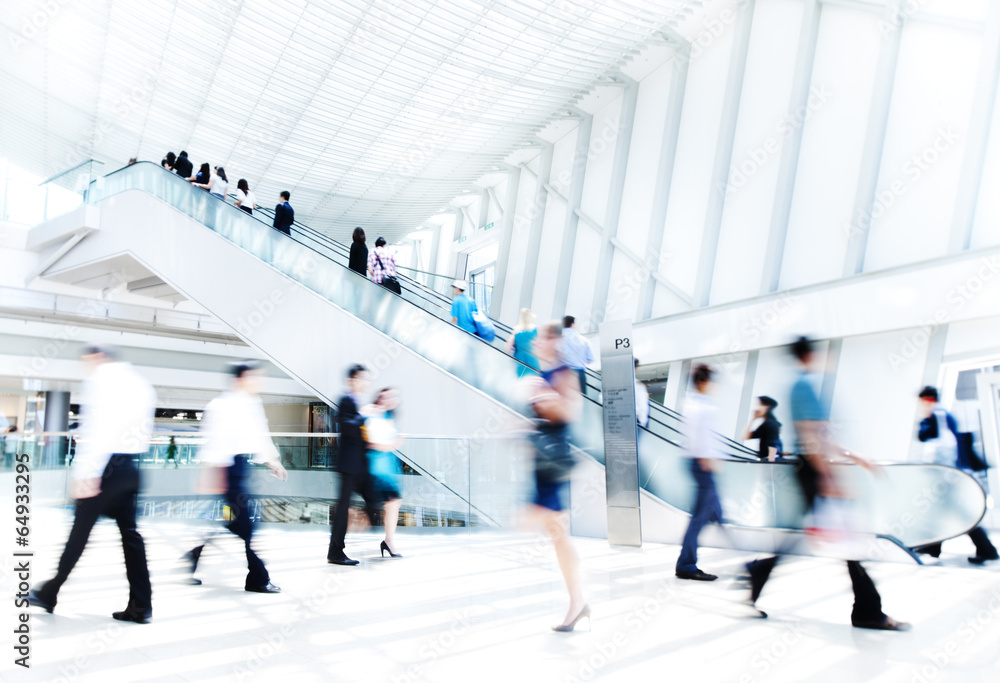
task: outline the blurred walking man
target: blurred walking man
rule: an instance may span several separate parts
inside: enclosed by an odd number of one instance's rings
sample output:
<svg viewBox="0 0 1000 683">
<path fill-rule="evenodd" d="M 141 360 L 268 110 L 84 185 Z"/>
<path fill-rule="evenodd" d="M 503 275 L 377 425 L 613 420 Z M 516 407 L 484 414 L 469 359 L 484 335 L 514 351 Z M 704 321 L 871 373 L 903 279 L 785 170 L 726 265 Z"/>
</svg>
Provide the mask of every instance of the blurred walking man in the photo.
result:
<svg viewBox="0 0 1000 683">
<path fill-rule="evenodd" d="M 683 539 L 681 552 L 676 564 L 675 573 L 678 578 L 701 581 L 715 581 L 717 576 L 703 571 L 697 567 L 698 538 L 702 529 L 711 522 L 722 524 L 721 505 L 715 483 L 714 475 L 721 457 L 716 436 L 715 422 L 717 409 L 711 396 L 714 386 L 712 368 L 701 363 L 693 372 L 692 379 L 696 391 L 686 407 L 687 427 L 685 453 L 690 459 L 690 468 L 697 487 L 697 495 L 689 524 Z"/>
<path fill-rule="evenodd" d="M 838 460 L 846 459 L 873 472 L 873 467 L 867 460 L 830 441 L 829 409 L 821 400 L 810 375 L 814 360 L 813 345 L 806 337 L 800 337 L 790 348 L 799 365 L 799 377 L 792 389 L 790 408 L 798 440 L 799 463 L 796 471 L 807 510 L 813 511 L 818 498 L 842 499 L 848 496 L 837 477 L 833 463 Z M 854 593 L 854 603 L 851 620 L 853 626 L 859 628 L 901 631 L 910 629 L 909 624 L 892 619 L 882 612 L 881 598 L 875 585 L 859 561 L 849 560 L 847 564 Z M 754 606 L 779 557 L 773 556 L 747 564 L 751 583 L 750 603 Z M 767 617 L 766 613 L 758 611 L 758 616 Z"/>
<path fill-rule="evenodd" d="M 287 479 L 287 473 L 280 461 L 280 456 L 271 439 L 268 425 L 259 393 L 261 371 L 254 361 L 242 361 L 233 365 L 231 370 L 233 378 L 230 390 L 210 402 L 205 411 L 202 430 L 208 438 L 199 456 L 204 464 L 201 490 L 211 493 L 224 493 L 226 502 L 234 517 L 226 527 L 243 540 L 248 564 L 248 574 L 245 581 L 245 591 L 263 593 L 277 593 L 281 590 L 272 583 L 263 562 L 252 549 L 253 523 L 250 512 L 249 493 L 246 482 L 250 475 L 250 459 L 257 454 L 272 471 L 272 475 L 281 480 Z M 190 567 L 192 583 L 201 584 L 193 576 L 205 545 L 204 542 L 185 555 Z"/>
<path fill-rule="evenodd" d="M 58 592 L 82 554 L 92 529 L 101 515 L 115 519 L 121 535 L 127 576 L 130 588 L 128 604 L 125 609 L 112 615 L 116 620 L 146 623 L 151 619 L 151 587 L 144 543 L 136 527 L 136 501 L 141 478 L 135 462 L 136 456 L 147 451 L 154 420 L 156 396 L 152 386 L 127 363 L 117 361 L 109 348 L 89 347 L 82 357 L 89 370 L 82 388 L 81 436 L 70 474 L 70 494 L 76 501 L 75 518 L 55 577 L 29 593 L 29 602 L 51 613 L 56 605 Z"/>
</svg>

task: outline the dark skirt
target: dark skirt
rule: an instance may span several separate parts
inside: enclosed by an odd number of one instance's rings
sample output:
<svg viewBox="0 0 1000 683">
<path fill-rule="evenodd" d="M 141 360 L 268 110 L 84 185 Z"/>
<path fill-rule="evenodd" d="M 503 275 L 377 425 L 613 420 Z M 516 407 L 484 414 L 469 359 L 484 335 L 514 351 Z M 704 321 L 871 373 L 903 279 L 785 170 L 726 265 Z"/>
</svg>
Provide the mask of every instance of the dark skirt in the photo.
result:
<svg viewBox="0 0 1000 683">
<path fill-rule="evenodd" d="M 532 501 L 535 505 L 555 511 L 564 511 L 568 506 L 569 480 L 557 481 L 551 481 L 540 477 L 536 471 L 535 476 L 535 494 Z"/>
</svg>

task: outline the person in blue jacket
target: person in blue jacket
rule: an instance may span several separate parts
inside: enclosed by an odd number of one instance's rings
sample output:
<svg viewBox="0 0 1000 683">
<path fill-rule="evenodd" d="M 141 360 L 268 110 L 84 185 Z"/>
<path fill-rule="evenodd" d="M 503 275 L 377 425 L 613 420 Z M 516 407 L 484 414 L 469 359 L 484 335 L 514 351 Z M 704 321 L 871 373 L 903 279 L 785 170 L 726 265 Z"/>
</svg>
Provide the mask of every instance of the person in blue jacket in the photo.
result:
<svg viewBox="0 0 1000 683">
<path fill-rule="evenodd" d="M 917 437 L 919 441 L 925 444 L 925 462 L 969 471 L 966 463 L 959 462 L 959 430 L 955 418 L 940 406 L 938 392 L 935 387 L 927 386 L 918 394 L 921 401 L 920 407 L 923 418 L 919 426 Z M 982 527 L 976 527 L 967 533 L 976 547 L 976 555 L 967 559 L 971 564 L 980 564 L 1000 558 L 997 550 Z M 918 552 L 936 557 L 940 556 L 942 543 L 917 548 Z"/>
</svg>

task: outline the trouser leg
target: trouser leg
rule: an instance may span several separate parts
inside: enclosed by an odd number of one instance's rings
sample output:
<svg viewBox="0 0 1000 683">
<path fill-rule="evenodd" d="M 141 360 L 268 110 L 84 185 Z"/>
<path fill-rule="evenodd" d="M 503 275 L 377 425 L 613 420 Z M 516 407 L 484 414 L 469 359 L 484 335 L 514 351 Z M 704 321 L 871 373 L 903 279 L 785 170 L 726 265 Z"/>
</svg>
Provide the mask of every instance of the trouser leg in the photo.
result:
<svg viewBox="0 0 1000 683">
<path fill-rule="evenodd" d="M 100 515 L 103 493 L 98 496 L 77 500 L 73 525 L 59 562 L 56 576 L 37 589 L 38 593 L 42 599 L 53 605 L 57 603 L 57 594 L 81 556 L 85 547 L 90 534 Z"/>
<path fill-rule="evenodd" d="M 709 523 L 713 521 L 720 521 L 718 498 L 711 473 L 703 471 L 697 461 L 693 459 L 692 468 L 698 488 L 693 514 L 683 539 L 681 552 L 676 565 L 676 571 L 688 571 L 692 572 L 697 570 L 697 558 L 698 538 L 702 529 Z"/>
<path fill-rule="evenodd" d="M 339 476 L 339 490 L 338 499 L 331 528 L 331 539 L 328 551 L 328 559 L 334 559 L 344 554 L 345 540 L 348 523 L 348 516 L 354 485 L 354 475 L 342 473 Z"/>
<path fill-rule="evenodd" d="M 775 555 L 770 557 L 764 558 L 748 563 L 747 568 L 750 576 L 751 586 L 751 602 L 756 602 L 760 595 L 772 571 L 779 560 L 779 556 Z"/>
<path fill-rule="evenodd" d="M 376 488 L 376 483 L 375 478 L 370 474 L 366 474 L 358 484 L 358 491 L 365 503 L 365 509 L 370 525 L 373 527 L 377 525 L 378 517 L 378 511 L 382 503 L 381 497 Z"/>
<path fill-rule="evenodd" d="M 848 561 L 847 565 L 853 588 L 855 600 L 852 613 L 852 622 L 879 622 L 885 619 L 885 615 L 882 611 L 881 598 L 874 583 L 859 561 Z"/>
<path fill-rule="evenodd" d="M 109 510 L 111 516 L 115 519 L 121 535 L 127 577 L 130 589 L 129 608 L 147 614 L 151 609 L 151 585 L 144 542 L 137 529 L 137 507 L 136 493 L 119 493 L 113 509 Z"/>
<path fill-rule="evenodd" d="M 995 546 L 991 543 L 985 530 L 981 527 L 976 527 L 967 534 L 972 540 L 976 548 L 976 557 L 987 559 L 998 559 L 998 552 Z"/>
<path fill-rule="evenodd" d="M 263 562 L 256 554 L 252 548 L 253 524 L 251 517 L 249 502 L 249 495 L 246 489 L 245 482 L 247 474 L 245 461 L 237 457 L 236 462 L 228 470 L 228 485 L 226 497 L 227 503 L 235 516 L 228 529 L 241 538 L 244 542 L 248 566 L 248 573 L 245 583 L 246 588 L 263 588 L 269 581 L 269 575 Z"/>
</svg>

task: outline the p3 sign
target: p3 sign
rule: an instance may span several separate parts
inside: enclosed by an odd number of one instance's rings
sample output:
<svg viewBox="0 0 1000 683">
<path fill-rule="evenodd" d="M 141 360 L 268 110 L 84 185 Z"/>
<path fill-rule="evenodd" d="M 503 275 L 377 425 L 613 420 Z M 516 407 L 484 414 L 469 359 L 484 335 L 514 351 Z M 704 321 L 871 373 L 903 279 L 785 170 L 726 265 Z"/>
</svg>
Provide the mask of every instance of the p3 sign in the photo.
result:
<svg viewBox="0 0 1000 683">
<path fill-rule="evenodd" d="M 630 348 L 630 339 L 626 337 L 624 338 L 615 338 L 615 350 L 622 349 L 626 349 Z"/>
</svg>

